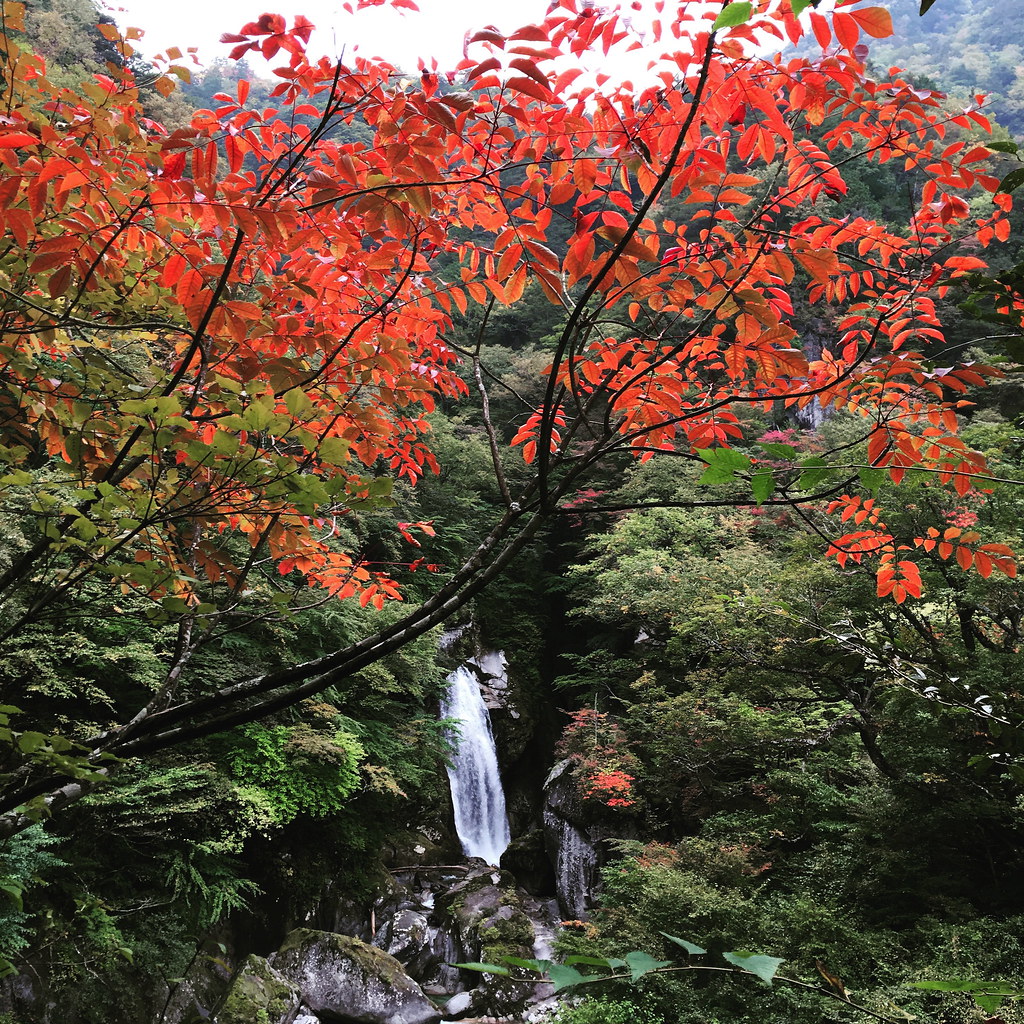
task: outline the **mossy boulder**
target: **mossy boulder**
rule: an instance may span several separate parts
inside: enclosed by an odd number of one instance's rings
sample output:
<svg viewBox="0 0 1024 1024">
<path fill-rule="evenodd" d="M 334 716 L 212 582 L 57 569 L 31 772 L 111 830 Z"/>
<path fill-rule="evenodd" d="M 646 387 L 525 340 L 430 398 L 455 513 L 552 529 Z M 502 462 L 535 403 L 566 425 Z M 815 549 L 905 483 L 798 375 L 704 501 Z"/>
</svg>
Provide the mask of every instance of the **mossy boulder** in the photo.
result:
<svg viewBox="0 0 1024 1024">
<path fill-rule="evenodd" d="M 300 991 L 303 1005 L 315 1014 L 325 1014 L 361 1024 L 435 1024 L 441 1015 L 416 982 L 407 974 L 399 961 L 384 951 L 352 937 L 307 929 L 296 929 L 288 935 L 279 951 L 271 959 L 273 967 Z"/>
<path fill-rule="evenodd" d="M 292 1024 L 300 1004 L 299 989 L 279 973 L 262 957 L 250 955 L 243 962 L 233 980 L 222 1005 L 215 1018 L 218 1024 Z"/>
<path fill-rule="evenodd" d="M 481 957 L 486 963 L 505 956 L 527 957 L 531 956 L 535 937 L 532 921 L 520 907 L 514 893 L 507 895 L 505 901 L 492 915 L 480 922 L 477 927 L 481 942 Z"/>
<path fill-rule="evenodd" d="M 438 900 L 450 920 L 467 960 L 493 962 L 507 956 L 527 958 L 532 956 L 535 936 L 532 922 L 523 909 L 513 878 L 509 873 L 480 865 Z M 505 1018 L 520 1016 L 532 991 L 531 986 L 518 977 L 471 974 L 467 971 L 463 982 L 474 986 L 468 1015 Z"/>
</svg>

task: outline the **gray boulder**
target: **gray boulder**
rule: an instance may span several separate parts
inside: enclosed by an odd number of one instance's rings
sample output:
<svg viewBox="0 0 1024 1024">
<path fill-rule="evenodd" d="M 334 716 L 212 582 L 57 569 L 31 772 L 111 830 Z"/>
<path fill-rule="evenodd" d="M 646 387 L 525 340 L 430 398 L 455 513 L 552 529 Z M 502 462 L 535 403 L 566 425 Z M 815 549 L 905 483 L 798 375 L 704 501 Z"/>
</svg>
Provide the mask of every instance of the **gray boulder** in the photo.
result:
<svg viewBox="0 0 1024 1024">
<path fill-rule="evenodd" d="M 471 992 L 462 992 L 451 997 L 445 1005 L 445 1014 L 449 1017 L 457 1017 L 466 1013 L 470 1010 L 473 1002 L 473 998 Z"/>
<path fill-rule="evenodd" d="M 273 967 L 300 990 L 303 1005 L 315 1014 L 328 1014 L 361 1024 L 435 1024 L 442 1015 L 394 957 L 353 937 L 306 929 L 295 929 L 285 940 L 281 948 L 271 959 Z"/>
<path fill-rule="evenodd" d="M 423 948 L 427 943 L 429 934 L 428 922 L 424 915 L 411 909 L 403 909 L 387 920 L 374 937 L 373 944 L 381 948 L 404 964 L 408 964 Z"/>
</svg>

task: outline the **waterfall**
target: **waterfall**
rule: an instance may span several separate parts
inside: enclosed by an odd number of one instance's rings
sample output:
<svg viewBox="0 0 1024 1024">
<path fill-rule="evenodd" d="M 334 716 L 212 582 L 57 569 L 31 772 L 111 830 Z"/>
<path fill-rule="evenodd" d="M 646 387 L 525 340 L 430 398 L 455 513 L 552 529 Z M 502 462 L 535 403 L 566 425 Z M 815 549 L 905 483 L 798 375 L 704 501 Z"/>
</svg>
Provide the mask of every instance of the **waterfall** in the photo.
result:
<svg viewBox="0 0 1024 1024">
<path fill-rule="evenodd" d="M 456 829 L 465 854 L 470 857 L 479 857 L 489 864 L 497 865 L 510 840 L 510 833 L 490 719 L 481 693 L 478 677 L 471 666 L 461 666 L 447 677 L 448 689 L 441 705 L 442 717 L 460 721 L 457 753 L 452 758 L 448 771 L 451 787 Z"/>
<path fill-rule="evenodd" d="M 590 829 L 586 824 L 586 814 L 571 774 L 572 762 L 567 759 L 554 765 L 544 785 L 545 801 L 543 816 L 546 847 L 556 852 L 555 861 L 556 891 L 559 904 L 566 917 L 586 920 L 599 880 L 599 858 Z"/>
</svg>

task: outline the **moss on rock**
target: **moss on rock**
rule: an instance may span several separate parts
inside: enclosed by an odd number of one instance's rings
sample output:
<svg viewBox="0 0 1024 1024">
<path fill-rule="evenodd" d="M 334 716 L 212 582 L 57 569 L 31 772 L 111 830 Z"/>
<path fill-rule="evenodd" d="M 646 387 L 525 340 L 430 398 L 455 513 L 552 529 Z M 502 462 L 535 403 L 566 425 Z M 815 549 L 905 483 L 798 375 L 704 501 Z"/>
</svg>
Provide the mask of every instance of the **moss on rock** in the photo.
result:
<svg viewBox="0 0 1024 1024">
<path fill-rule="evenodd" d="M 298 1008 L 300 998 L 298 988 L 289 982 L 262 957 L 251 955 L 246 958 L 228 990 L 225 1000 L 216 1016 L 218 1024 L 289 1024 Z"/>
</svg>

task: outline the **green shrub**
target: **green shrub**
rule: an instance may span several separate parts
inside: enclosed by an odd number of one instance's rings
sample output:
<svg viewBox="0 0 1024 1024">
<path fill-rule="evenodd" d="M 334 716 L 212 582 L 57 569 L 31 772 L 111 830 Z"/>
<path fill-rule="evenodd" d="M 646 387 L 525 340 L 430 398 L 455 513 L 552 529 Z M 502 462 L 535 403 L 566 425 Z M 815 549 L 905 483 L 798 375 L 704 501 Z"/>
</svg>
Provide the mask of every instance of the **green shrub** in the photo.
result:
<svg viewBox="0 0 1024 1024">
<path fill-rule="evenodd" d="M 44 874 L 53 869 L 66 867 L 65 862 L 50 852 L 49 848 L 59 843 L 61 839 L 45 833 L 41 824 L 36 824 L 9 839 L 0 846 L 0 972 L 4 963 L 28 945 L 33 912 L 25 907 L 23 897 L 26 890 L 45 881 Z"/>
<path fill-rule="evenodd" d="M 232 774 L 241 781 L 257 785 L 269 800 L 275 824 L 284 825 L 300 814 L 323 817 L 340 810 L 360 783 L 359 766 L 365 755 L 364 748 L 354 736 L 343 730 L 326 733 L 317 731 L 303 723 L 292 726 L 277 725 L 271 726 L 258 723 L 242 727 L 229 761 Z"/>
<path fill-rule="evenodd" d="M 578 1003 L 561 1005 L 552 1020 L 551 1024 L 664 1024 L 664 1019 L 635 1000 L 587 997 Z"/>
</svg>

